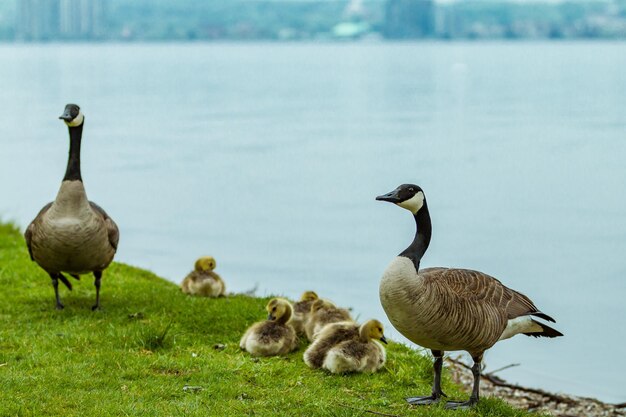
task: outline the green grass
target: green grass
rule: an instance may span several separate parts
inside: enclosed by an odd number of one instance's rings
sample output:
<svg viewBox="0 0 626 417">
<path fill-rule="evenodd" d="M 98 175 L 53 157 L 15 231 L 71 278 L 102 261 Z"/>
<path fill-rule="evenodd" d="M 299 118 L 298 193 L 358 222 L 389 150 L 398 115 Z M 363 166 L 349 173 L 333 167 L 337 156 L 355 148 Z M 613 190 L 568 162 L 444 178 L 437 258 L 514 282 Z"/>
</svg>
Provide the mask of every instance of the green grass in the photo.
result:
<svg viewBox="0 0 626 417">
<path fill-rule="evenodd" d="M 48 276 L 29 259 L 23 238 L 15 226 L 0 223 L 0 416 L 35 416 L 157 416 L 257 415 L 266 416 L 338 416 L 373 415 L 364 410 L 396 415 L 524 416 L 528 413 L 513 409 L 498 399 L 483 398 L 475 410 L 464 412 L 443 410 L 442 406 L 414 408 L 404 403 L 404 396 L 429 393 L 432 375 L 431 359 L 394 342 L 389 345 L 387 366 L 375 375 L 336 376 L 307 368 L 301 358 L 305 345 L 289 356 L 255 359 L 238 349 L 238 340 L 248 325 L 263 318 L 267 299 L 236 295 L 218 299 L 195 298 L 183 295 L 177 286 L 147 271 L 115 262 L 104 274 L 102 289 L 102 311 L 91 312 L 95 294 L 92 278 L 85 276 L 74 285 L 74 291 L 60 290 L 65 310 L 55 311 L 53 290 Z M 444 379 L 444 390 L 453 398 L 466 398 L 467 394 Z M 226 345 L 224 349 L 215 349 L 216 344 Z"/>
</svg>

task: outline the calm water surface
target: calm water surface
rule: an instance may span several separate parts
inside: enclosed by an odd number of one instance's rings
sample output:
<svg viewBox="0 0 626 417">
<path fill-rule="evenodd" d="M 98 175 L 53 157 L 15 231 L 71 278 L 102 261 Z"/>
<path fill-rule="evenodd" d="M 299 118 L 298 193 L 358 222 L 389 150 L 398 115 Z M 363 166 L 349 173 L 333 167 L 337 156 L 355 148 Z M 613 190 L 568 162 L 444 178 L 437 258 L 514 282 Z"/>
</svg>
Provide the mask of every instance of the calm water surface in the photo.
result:
<svg viewBox="0 0 626 417">
<path fill-rule="evenodd" d="M 54 198 L 65 169 L 68 142 L 66 128 L 57 118 L 67 102 L 78 102 L 86 114 L 83 148 L 83 176 L 90 198 L 104 206 L 122 229 L 117 260 L 147 268 L 178 283 L 199 255 L 213 254 L 230 291 L 244 291 L 258 285 L 258 294 L 280 294 L 295 298 L 310 288 L 342 305 L 353 307 L 358 318 L 385 317 L 378 300 L 378 281 L 390 260 L 411 242 L 415 226 L 409 213 L 373 198 L 407 181 L 424 187 L 433 219 L 433 240 L 421 266 L 454 266 L 483 270 L 531 297 L 542 310 L 556 318 L 565 338 L 542 340 L 520 336 L 495 346 L 486 356 L 487 370 L 518 362 L 523 365 L 499 373 L 511 382 L 624 402 L 626 287 L 626 43 L 418 43 L 414 44 L 318 44 L 6 45 L 0 45 L 0 216 L 26 226 L 44 204 Z M 387 333 L 397 340 L 404 340 L 389 326 Z"/>
</svg>

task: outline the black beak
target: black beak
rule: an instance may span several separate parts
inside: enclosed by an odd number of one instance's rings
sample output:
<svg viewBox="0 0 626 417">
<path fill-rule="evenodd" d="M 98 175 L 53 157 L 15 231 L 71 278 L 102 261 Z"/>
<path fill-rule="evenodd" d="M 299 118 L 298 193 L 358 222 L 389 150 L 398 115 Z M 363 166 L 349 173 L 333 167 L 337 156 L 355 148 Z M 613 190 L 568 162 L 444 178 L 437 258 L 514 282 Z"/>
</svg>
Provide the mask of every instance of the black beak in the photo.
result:
<svg viewBox="0 0 626 417">
<path fill-rule="evenodd" d="M 267 320 L 274 320 L 274 316 L 270 313 L 269 315 L 268 313 Z"/>
<path fill-rule="evenodd" d="M 59 116 L 59 119 L 61 119 L 67 122 L 69 122 L 74 119 L 73 118 L 70 114 L 70 112 L 71 111 L 67 110 L 62 114 L 64 115 Z"/>
<path fill-rule="evenodd" d="M 68 122 L 70 122 L 78 116 L 80 110 L 78 106 L 74 104 L 67 104 L 62 115 L 58 118 Z"/>
<path fill-rule="evenodd" d="M 378 201 L 384 201 L 388 202 L 397 203 L 401 201 L 401 200 L 398 195 L 398 189 L 383 195 L 377 196 L 376 199 Z"/>
<path fill-rule="evenodd" d="M 387 340 L 386 340 L 385 336 L 383 336 L 379 339 L 384 343 L 387 344 Z"/>
</svg>

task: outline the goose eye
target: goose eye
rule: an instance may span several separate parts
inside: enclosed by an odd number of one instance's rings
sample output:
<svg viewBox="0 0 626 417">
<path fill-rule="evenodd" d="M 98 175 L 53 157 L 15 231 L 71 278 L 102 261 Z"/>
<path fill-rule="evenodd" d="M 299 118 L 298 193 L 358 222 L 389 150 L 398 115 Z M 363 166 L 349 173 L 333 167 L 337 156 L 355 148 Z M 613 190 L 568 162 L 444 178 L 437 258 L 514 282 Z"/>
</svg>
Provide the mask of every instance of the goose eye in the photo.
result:
<svg viewBox="0 0 626 417">
<path fill-rule="evenodd" d="M 273 307 L 272 311 L 276 311 L 276 307 Z"/>
</svg>

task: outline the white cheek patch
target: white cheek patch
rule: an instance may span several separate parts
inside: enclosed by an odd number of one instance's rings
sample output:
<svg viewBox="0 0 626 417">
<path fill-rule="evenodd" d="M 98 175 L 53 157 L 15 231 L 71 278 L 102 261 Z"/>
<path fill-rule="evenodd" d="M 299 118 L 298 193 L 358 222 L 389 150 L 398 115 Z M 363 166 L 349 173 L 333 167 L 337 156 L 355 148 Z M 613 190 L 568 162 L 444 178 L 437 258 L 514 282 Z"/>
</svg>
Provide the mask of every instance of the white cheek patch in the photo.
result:
<svg viewBox="0 0 626 417">
<path fill-rule="evenodd" d="M 424 195 L 420 190 L 411 198 L 402 202 L 396 204 L 397 205 L 410 211 L 415 214 L 423 207 L 424 201 Z"/>
<path fill-rule="evenodd" d="M 84 119 L 84 116 L 80 110 L 79 113 L 76 118 L 69 122 L 65 121 L 65 124 L 70 127 L 74 127 L 79 126 L 83 123 Z"/>
</svg>

